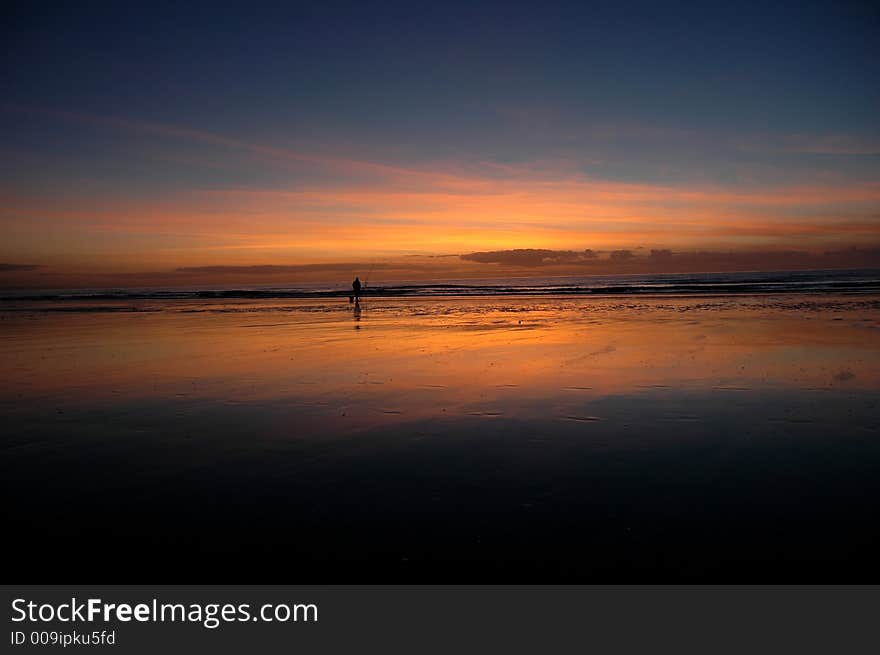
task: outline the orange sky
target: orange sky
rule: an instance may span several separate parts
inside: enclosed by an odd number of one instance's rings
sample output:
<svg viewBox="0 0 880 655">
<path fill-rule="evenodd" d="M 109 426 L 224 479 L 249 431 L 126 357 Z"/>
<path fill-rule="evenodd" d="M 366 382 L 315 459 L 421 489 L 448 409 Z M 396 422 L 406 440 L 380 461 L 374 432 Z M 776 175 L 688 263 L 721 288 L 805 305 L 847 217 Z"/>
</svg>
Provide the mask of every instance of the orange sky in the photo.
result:
<svg viewBox="0 0 880 655">
<path fill-rule="evenodd" d="M 0 213 L 5 235 L 0 262 L 43 265 L 42 272 L 99 273 L 170 271 L 179 267 L 313 264 L 318 262 L 393 261 L 405 255 L 456 255 L 470 252 L 530 248 L 573 250 L 651 249 L 735 251 L 800 250 L 818 252 L 880 242 L 880 183 L 837 179 L 785 184 L 654 184 L 602 180 L 579 171 L 577 162 L 561 159 L 513 165 L 476 161 L 445 161 L 409 166 L 334 154 L 314 153 L 252 143 L 201 131 L 112 119 L 72 116 L 73 123 L 96 123 L 104 130 L 120 130 L 127 135 L 171 138 L 173 154 L 206 144 L 214 150 L 213 164 L 234 170 L 247 165 L 288 175 L 289 184 L 189 186 L 149 194 L 124 188 L 97 193 L 102 184 L 63 185 L 55 189 L 6 189 L 0 199 Z"/>
<path fill-rule="evenodd" d="M 655 271 L 794 266 L 879 266 L 880 238 L 880 65 L 875 12 L 839 3 L 685 6 L 564 3 L 430 3 L 430 9 L 392 1 L 379 12 L 363 2 L 341 7 L 295 3 L 225 12 L 180 3 L 138 12 L 127 6 L 57 8 L 50 13 L 21 5 L 7 31 L 0 126 L 0 287 L 282 283 L 328 276 L 330 282 L 381 261 L 387 274 L 410 278 Z M 569 251 L 569 255 L 508 255 L 507 250 Z"/>
</svg>

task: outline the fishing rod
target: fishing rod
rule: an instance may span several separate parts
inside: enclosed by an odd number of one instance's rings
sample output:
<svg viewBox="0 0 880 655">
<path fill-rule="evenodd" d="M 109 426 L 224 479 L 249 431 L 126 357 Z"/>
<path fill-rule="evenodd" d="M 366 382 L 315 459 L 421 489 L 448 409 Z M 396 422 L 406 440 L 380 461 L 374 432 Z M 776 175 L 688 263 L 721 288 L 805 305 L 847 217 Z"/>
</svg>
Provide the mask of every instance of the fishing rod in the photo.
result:
<svg viewBox="0 0 880 655">
<path fill-rule="evenodd" d="M 367 287 L 369 282 L 369 280 L 376 265 L 376 260 L 374 260 L 365 278 L 363 285 L 363 293 L 366 294 Z M 365 310 L 365 305 L 364 308 Z"/>
<path fill-rule="evenodd" d="M 371 275 L 375 267 L 376 263 L 376 261 L 374 260 L 365 278 L 363 286 L 365 290 L 366 289 Z"/>
</svg>

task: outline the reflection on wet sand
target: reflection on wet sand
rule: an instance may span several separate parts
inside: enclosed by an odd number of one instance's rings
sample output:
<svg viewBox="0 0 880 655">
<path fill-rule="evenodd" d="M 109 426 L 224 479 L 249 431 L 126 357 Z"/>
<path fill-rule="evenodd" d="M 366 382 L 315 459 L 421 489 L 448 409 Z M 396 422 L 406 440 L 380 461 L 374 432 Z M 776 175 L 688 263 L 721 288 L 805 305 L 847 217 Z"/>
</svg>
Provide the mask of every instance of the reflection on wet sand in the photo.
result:
<svg viewBox="0 0 880 655">
<path fill-rule="evenodd" d="M 111 302 L 58 313 L 51 305 L 8 306 L 3 313 L 1 418 L 15 429 L 5 441 L 7 490 L 41 481 L 9 520 L 30 537 L 22 541 L 20 557 L 38 556 L 54 534 L 77 540 L 86 554 L 91 543 L 79 521 L 113 517 L 100 535 L 141 552 L 161 541 L 211 562 L 232 552 L 270 554 L 261 566 L 272 567 L 276 551 L 295 552 L 308 571 L 343 570 L 363 581 L 379 570 L 398 580 L 414 570 L 425 580 L 439 580 L 448 569 L 482 571 L 470 581 L 528 579 L 613 580 L 638 572 L 675 579 L 700 579 L 701 571 L 732 573 L 745 565 L 834 571 L 844 554 L 859 567 L 862 549 L 875 542 L 880 450 L 875 416 L 880 380 L 880 301 L 872 297 L 799 297 L 788 299 L 748 297 L 631 300 L 568 298 L 370 300 L 369 309 L 331 301 L 143 302 L 120 311 Z M 834 547 L 809 531 L 823 521 L 836 522 Z M 779 566 L 779 551 L 812 539 L 799 556 Z M 361 546 L 344 548 L 337 542 L 355 538 Z"/>
<path fill-rule="evenodd" d="M 431 416 L 440 404 L 449 412 L 474 410 L 547 419 L 591 398 L 653 390 L 756 392 L 768 388 L 848 390 L 880 388 L 880 311 L 843 302 L 835 312 L 783 308 L 693 308 L 694 300 L 656 302 L 650 311 L 628 311 L 596 301 L 567 301 L 561 305 L 517 299 L 501 306 L 496 300 L 458 300 L 377 302 L 366 321 L 358 303 L 348 313 L 289 303 L 268 315 L 266 306 L 212 307 L 213 311 L 196 313 L 170 303 L 159 312 L 45 314 L 24 312 L 6 316 L 3 361 L 9 374 L 2 383 L 5 397 L 93 403 L 115 392 L 131 400 L 156 397 L 216 400 L 345 404 L 351 410 L 394 405 L 409 416 Z M 351 319 L 361 328 L 356 335 L 344 328 Z"/>
</svg>

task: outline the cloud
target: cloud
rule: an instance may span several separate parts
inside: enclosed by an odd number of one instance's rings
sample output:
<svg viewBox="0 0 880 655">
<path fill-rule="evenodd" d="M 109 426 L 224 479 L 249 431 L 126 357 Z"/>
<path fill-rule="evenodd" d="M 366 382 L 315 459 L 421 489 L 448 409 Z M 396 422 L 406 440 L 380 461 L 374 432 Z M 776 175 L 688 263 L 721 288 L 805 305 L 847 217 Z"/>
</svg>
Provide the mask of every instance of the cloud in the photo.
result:
<svg viewBox="0 0 880 655">
<path fill-rule="evenodd" d="M 830 250 L 823 253 L 827 256 L 844 256 L 867 257 L 877 257 L 877 264 L 880 265 L 880 246 L 872 247 L 861 247 L 853 246 L 845 249 Z"/>
<path fill-rule="evenodd" d="M 374 269 L 381 270 L 389 268 L 389 264 L 350 263 L 342 262 L 340 263 L 331 263 L 292 265 L 221 265 L 190 267 L 179 267 L 175 269 L 177 273 L 216 274 L 233 274 L 256 275 L 328 271 Z"/>
<path fill-rule="evenodd" d="M 880 138 L 867 135 L 834 134 L 828 135 L 800 134 L 789 134 L 787 135 L 766 135 L 759 137 L 752 136 L 734 141 L 735 146 L 741 150 L 752 152 L 773 152 L 797 154 L 839 155 L 850 155 L 859 156 L 880 154 Z"/>
<path fill-rule="evenodd" d="M 533 267 L 577 263 L 593 259 L 598 256 L 593 250 L 579 251 L 562 251 L 542 249 L 514 249 L 501 251 L 479 252 L 461 255 L 461 260 L 482 263 L 496 263 L 517 266 Z"/>
<path fill-rule="evenodd" d="M 0 272 L 8 272 L 27 271 L 31 271 L 39 269 L 44 267 L 42 265 L 24 264 L 0 263 Z"/>
<path fill-rule="evenodd" d="M 486 264 L 496 264 L 514 269 L 518 268 L 551 267 L 559 274 L 650 273 L 681 273 L 719 271 L 780 270 L 797 270 L 831 268 L 880 268 L 880 245 L 818 252 L 791 250 L 716 251 L 712 250 L 678 251 L 667 249 L 651 249 L 648 255 L 640 255 L 630 250 L 616 250 L 609 252 L 607 257 L 584 256 L 584 252 L 527 249 L 508 251 L 480 252 L 462 255 L 461 260 Z"/>
<path fill-rule="evenodd" d="M 251 141 L 193 127 L 124 118 L 111 115 L 93 114 L 43 108 L 27 107 L 6 103 L 2 107 L 13 111 L 37 113 L 69 121 L 137 134 L 195 144 L 200 144 L 243 154 L 282 168 L 293 166 L 300 170 L 304 167 L 335 174 L 394 180 L 399 183 L 412 182 L 438 182 L 448 177 L 453 180 L 455 176 L 436 170 L 429 171 L 353 157 L 339 156 L 322 152 L 306 151 Z"/>
<path fill-rule="evenodd" d="M 182 185 L 160 193 L 133 192 L 122 184 L 103 189 L 81 184 L 35 192 L 24 188 L 0 188 L 0 220 L 17 243 L 29 244 L 27 249 L 8 249 L 6 256 L 68 262 L 80 266 L 100 266 L 109 271 L 154 266 L 207 266 L 219 261 L 237 265 L 303 263 L 419 253 L 424 254 L 473 253 L 462 260 L 483 263 L 475 251 L 515 253 L 493 263 L 532 266 L 585 265 L 600 258 L 594 250 L 577 250 L 589 244 L 597 250 L 634 249 L 647 241 L 674 248 L 743 249 L 762 247 L 825 249 L 877 238 L 880 183 L 831 178 L 787 184 L 658 184 L 596 178 L 584 172 L 576 157 L 506 163 L 464 160 L 438 162 L 421 161 L 405 166 L 281 147 L 180 126 L 54 111 L 53 116 L 147 137 L 188 154 L 189 146 L 210 146 L 212 156 L 223 149 L 234 164 L 250 171 L 256 162 L 294 174 L 264 179 L 250 175 Z M 599 135 L 649 135 L 647 128 L 591 127 Z M 842 139 L 816 143 L 824 149 L 855 149 L 858 143 Z M 810 146 L 807 139 L 779 142 L 789 148 Z"/>
</svg>

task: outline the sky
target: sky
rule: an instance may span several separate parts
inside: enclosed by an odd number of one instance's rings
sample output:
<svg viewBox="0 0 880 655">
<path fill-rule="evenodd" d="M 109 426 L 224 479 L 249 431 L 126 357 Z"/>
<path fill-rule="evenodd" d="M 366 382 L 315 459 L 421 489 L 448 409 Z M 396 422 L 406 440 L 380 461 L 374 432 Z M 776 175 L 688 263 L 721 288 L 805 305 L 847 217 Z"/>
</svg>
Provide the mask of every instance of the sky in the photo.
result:
<svg viewBox="0 0 880 655">
<path fill-rule="evenodd" d="M 743 261 L 747 267 L 816 266 L 880 265 L 880 8 L 876 2 L 765 2 L 753 3 L 504 2 L 203 4 L 68 3 L 50 6 L 21 3 L 4 9 L 0 79 L 0 286 L 155 283 L 198 276 L 198 281 L 331 276 L 379 262 L 405 276 L 531 271 L 547 266 L 600 272 L 635 266 L 667 270 L 671 260 L 718 271 Z"/>
</svg>

